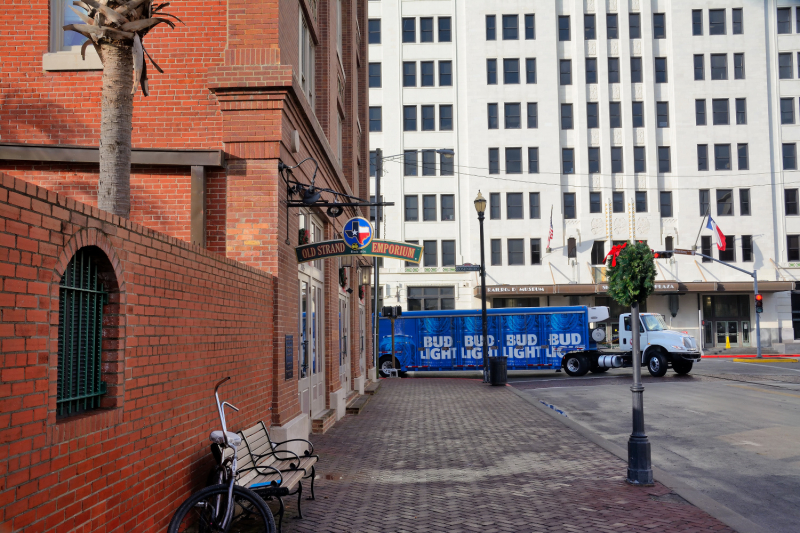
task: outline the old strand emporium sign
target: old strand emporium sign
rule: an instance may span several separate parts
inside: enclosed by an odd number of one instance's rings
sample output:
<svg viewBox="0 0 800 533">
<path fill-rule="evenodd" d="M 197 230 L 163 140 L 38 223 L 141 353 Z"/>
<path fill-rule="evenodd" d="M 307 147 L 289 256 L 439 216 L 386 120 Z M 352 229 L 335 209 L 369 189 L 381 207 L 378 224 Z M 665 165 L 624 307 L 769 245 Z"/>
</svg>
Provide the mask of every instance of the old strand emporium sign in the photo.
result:
<svg viewBox="0 0 800 533">
<path fill-rule="evenodd" d="M 374 234 L 370 222 L 360 217 L 349 220 L 344 226 L 343 239 L 322 242 L 300 246 L 295 248 L 298 264 L 330 257 L 343 256 L 364 256 L 383 257 L 399 259 L 414 263 L 420 263 L 423 247 L 411 244 L 390 241 L 376 240 L 372 238 Z"/>
</svg>

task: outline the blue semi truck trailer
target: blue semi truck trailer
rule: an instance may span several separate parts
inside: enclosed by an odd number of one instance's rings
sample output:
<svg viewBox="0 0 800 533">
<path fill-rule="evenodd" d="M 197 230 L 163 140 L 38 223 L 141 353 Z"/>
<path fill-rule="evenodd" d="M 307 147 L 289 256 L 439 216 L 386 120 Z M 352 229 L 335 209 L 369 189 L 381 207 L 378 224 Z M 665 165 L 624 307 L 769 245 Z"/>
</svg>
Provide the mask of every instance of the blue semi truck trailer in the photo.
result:
<svg viewBox="0 0 800 533">
<path fill-rule="evenodd" d="M 603 372 L 611 368 L 632 366 L 630 314 L 620 315 L 620 349 L 616 351 L 602 349 L 598 344 L 605 339 L 605 330 L 595 326 L 609 318 L 608 307 L 568 307 L 491 309 L 487 311 L 489 357 L 506 356 L 508 370 L 563 369 L 570 375 L 579 376 L 590 372 Z M 401 371 L 448 371 L 481 370 L 483 365 L 483 342 L 481 312 L 474 310 L 404 312 L 394 323 L 395 354 L 392 358 L 392 320 L 381 317 L 378 367 L 385 376 L 387 369 L 397 368 Z M 642 313 L 640 319 L 642 362 L 655 377 L 663 376 L 669 366 L 679 373 L 689 373 L 693 363 L 700 360 L 700 353 L 693 338 L 685 333 L 669 330 L 660 314 Z"/>
</svg>

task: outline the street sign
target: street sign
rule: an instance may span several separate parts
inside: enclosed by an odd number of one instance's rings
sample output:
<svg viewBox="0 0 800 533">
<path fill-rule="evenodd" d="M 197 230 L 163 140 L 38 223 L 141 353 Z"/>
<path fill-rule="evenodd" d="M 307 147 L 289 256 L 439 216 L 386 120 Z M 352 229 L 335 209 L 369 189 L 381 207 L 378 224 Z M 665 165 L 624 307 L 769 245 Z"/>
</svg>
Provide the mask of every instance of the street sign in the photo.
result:
<svg viewBox="0 0 800 533">
<path fill-rule="evenodd" d="M 675 249 L 671 251 L 675 254 L 684 255 L 695 255 L 695 252 L 691 250 L 677 249 Z"/>
<path fill-rule="evenodd" d="M 481 270 L 481 266 L 479 265 L 457 265 L 455 268 L 457 273 L 458 272 L 480 272 Z"/>
</svg>

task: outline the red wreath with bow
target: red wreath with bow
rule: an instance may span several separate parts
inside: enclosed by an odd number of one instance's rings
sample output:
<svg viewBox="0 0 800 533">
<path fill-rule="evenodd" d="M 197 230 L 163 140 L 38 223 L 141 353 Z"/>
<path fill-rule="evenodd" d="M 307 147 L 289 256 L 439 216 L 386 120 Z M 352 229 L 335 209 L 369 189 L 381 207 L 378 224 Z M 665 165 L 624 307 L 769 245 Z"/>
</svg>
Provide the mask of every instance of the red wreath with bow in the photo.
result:
<svg viewBox="0 0 800 533">
<path fill-rule="evenodd" d="M 612 266 L 614 267 L 616 266 L 617 258 L 623 249 L 627 246 L 627 242 L 622 244 L 613 246 L 609 252 L 603 260 L 607 263 L 608 258 L 611 257 L 612 259 Z"/>
</svg>

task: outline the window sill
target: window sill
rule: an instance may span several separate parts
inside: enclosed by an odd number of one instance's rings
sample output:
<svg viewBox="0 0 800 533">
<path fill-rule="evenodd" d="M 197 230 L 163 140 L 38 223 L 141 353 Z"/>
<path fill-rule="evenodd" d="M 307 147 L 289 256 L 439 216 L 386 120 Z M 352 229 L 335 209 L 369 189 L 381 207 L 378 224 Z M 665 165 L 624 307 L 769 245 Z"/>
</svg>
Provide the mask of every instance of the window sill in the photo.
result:
<svg viewBox="0 0 800 533">
<path fill-rule="evenodd" d="M 86 59 L 83 60 L 79 51 L 67 51 L 52 53 L 47 53 L 43 55 L 42 63 L 44 71 L 73 71 L 102 70 L 103 66 L 97 53 L 93 47 L 87 47 L 86 52 Z"/>
</svg>

